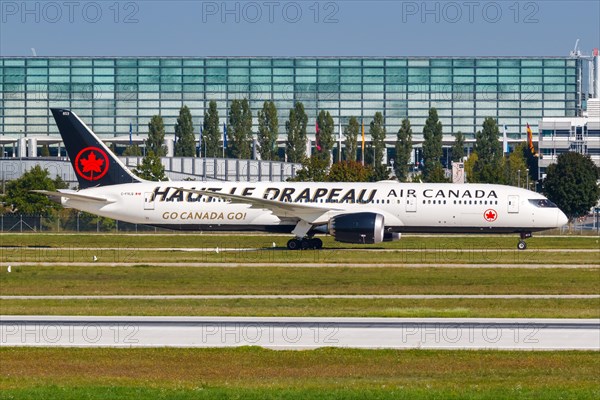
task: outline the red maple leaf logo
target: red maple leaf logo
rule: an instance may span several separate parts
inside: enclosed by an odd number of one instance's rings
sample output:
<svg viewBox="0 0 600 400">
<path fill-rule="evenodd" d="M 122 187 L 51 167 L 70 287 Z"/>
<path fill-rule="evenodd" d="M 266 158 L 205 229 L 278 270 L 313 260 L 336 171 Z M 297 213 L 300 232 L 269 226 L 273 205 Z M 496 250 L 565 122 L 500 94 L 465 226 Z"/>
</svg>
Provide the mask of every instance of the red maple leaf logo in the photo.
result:
<svg viewBox="0 0 600 400">
<path fill-rule="evenodd" d="M 493 210 L 489 209 L 491 210 L 486 210 L 485 214 L 484 212 L 484 217 L 487 221 L 492 222 L 496 220 L 497 218 L 497 213 Z"/>
<path fill-rule="evenodd" d="M 75 159 L 74 164 L 75 171 L 79 177 L 89 181 L 100 180 L 108 171 L 109 163 L 109 159 L 105 151 L 97 147 L 90 146 L 83 149 L 78 153 Z M 88 158 L 82 158 L 86 156 Z"/>
<path fill-rule="evenodd" d="M 81 158 L 80 161 L 83 167 L 83 172 L 92 172 L 101 173 L 102 171 L 101 167 L 104 162 L 104 160 L 96 158 L 95 152 L 91 151 L 90 152 L 87 159 Z"/>
</svg>

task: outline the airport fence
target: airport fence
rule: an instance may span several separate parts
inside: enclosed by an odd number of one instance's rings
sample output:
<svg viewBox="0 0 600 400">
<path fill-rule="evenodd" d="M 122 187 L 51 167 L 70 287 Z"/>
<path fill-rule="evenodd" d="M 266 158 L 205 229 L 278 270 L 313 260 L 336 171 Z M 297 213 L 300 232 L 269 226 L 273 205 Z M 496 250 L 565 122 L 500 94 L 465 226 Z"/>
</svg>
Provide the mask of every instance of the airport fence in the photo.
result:
<svg viewBox="0 0 600 400">
<path fill-rule="evenodd" d="M 64 233 L 78 232 L 87 233 L 142 233 L 169 232 L 169 230 L 158 228 L 100 217 L 93 216 L 89 214 L 80 212 L 75 212 L 68 215 L 61 215 L 57 216 L 10 214 L 0 214 L 0 233 L 31 233 L 35 232 Z"/>
</svg>

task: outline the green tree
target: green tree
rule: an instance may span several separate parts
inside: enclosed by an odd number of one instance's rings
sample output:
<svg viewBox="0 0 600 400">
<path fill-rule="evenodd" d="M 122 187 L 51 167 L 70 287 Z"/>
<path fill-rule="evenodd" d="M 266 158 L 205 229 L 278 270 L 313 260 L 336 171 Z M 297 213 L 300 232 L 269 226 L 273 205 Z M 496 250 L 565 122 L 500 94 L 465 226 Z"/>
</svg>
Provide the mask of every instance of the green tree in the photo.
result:
<svg viewBox="0 0 600 400">
<path fill-rule="evenodd" d="M 383 163 L 383 156 L 386 149 L 385 143 L 386 131 L 384 124 L 383 114 L 380 112 L 376 112 L 373 120 L 370 124 L 370 134 L 372 143 L 372 147 L 374 156 L 373 163 L 375 171 L 377 171 L 377 167 Z"/>
<path fill-rule="evenodd" d="M 451 148 L 451 161 L 456 162 L 461 162 L 465 155 L 464 146 L 465 148 L 465 141 L 464 136 L 460 130 L 455 135 L 455 139 Z"/>
<path fill-rule="evenodd" d="M 49 157 L 50 155 L 49 146 L 46 144 L 45 143 L 42 147 L 40 154 L 41 157 Z"/>
<path fill-rule="evenodd" d="M 146 156 L 142 158 L 142 163 L 135 168 L 133 172 L 139 177 L 146 180 L 153 181 L 166 181 L 167 179 L 165 172 L 164 167 L 159 156 L 155 155 L 152 150 L 148 150 Z"/>
<path fill-rule="evenodd" d="M 600 178 L 600 170 L 593 162 L 589 156 L 585 156 L 574 152 L 559 154 L 556 164 L 549 165 L 547 169 L 547 175 L 543 182 L 543 193 L 560 208 L 571 221 L 576 218 L 587 214 L 591 208 L 597 204 L 600 198 L 600 188 L 597 183 Z"/>
<path fill-rule="evenodd" d="M 1 198 L 1 202 L 4 203 L 5 209 L 11 212 L 17 212 L 21 214 L 38 215 L 50 215 L 55 210 L 59 209 L 60 205 L 50 200 L 47 196 L 32 192 L 32 190 L 39 190 L 54 191 L 65 187 L 64 181 L 58 177 L 54 180 L 50 178 L 48 170 L 41 168 L 38 164 L 31 169 L 23 174 L 20 178 L 7 182 L 5 188 L 5 194 Z"/>
<path fill-rule="evenodd" d="M 141 156 L 142 154 L 142 150 L 139 146 L 134 144 L 134 145 L 127 146 L 123 152 L 122 156 Z"/>
<path fill-rule="evenodd" d="M 383 164 L 380 164 L 375 166 L 374 165 L 373 170 L 370 179 L 373 183 L 374 182 L 391 179 L 390 178 L 390 174 L 387 166 Z"/>
<path fill-rule="evenodd" d="M 443 154 L 442 143 L 442 138 L 443 134 L 442 129 L 442 125 L 438 117 L 437 111 L 435 108 L 431 108 L 423 129 L 423 133 L 424 141 L 422 146 L 424 167 L 423 174 L 423 178 L 425 182 L 445 182 L 449 181 L 445 177 L 444 171 L 442 167 L 441 160 Z"/>
<path fill-rule="evenodd" d="M 467 182 L 471 183 L 476 182 L 472 179 L 473 175 L 474 166 L 478 159 L 478 156 L 476 152 L 472 152 L 469 156 L 465 162 L 464 167 L 464 171 L 466 178 Z"/>
<path fill-rule="evenodd" d="M 152 151 L 156 155 L 160 157 L 166 156 L 167 150 L 164 144 L 165 131 L 163 119 L 161 115 L 153 115 L 148 125 L 148 137 L 145 142 L 146 147 L 147 151 Z"/>
<path fill-rule="evenodd" d="M 499 140 L 500 132 L 495 120 L 488 117 L 484 121 L 482 130 L 476 133 L 476 140 L 474 149 L 478 156 L 478 159 L 474 166 L 473 177 L 473 182 L 488 183 L 503 183 L 503 151 L 501 142 Z"/>
<path fill-rule="evenodd" d="M 412 150 L 412 130 L 410 122 L 408 118 L 404 118 L 402 122 L 401 126 L 398 132 L 395 148 L 396 152 L 396 159 L 394 165 L 396 177 L 401 182 L 407 182 L 409 171 L 409 164 L 411 160 Z"/>
<path fill-rule="evenodd" d="M 526 144 L 524 145 L 523 153 L 527 164 L 527 168 L 529 168 L 529 175 L 532 182 L 539 180 L 538 173 L 538 167 L 539 155 L 531 152 Z"/>
<path fill-rule="evenodd" d="M 220 157 L 222 153 L 220 143 L 222 136 L 220 129 L 219 118 L 217 104 L 215 101 L 210 101 L 208 110 L 205 111 L 203 125 L 203 137 L 204 157 Z"/>
<path fill-rule="evenodd" d="M 527 161 L 525 157 L 525 151 L 529 151 L 525 143 L 519 143 L 514 149 L 505 162 L 505 177 L 504 182 L 510 185 L 520 187 L 525 187 L 527 168 Z"/>
<path fill-rule="evenodd" d="M 357 161 L 357 141 L 360 128 L 358 121 L 355 117 L 351 117 L 348 124 L 344 132 L 345 140 L 346 161 Z"/>
<path fill-rule="evenodd" d="M 279 124 L 278 119 L 277 109 L 273 101 L 264 101 L 262 110 L 259 110 L 258 115 L 258 143 L 260 148 L 259 151 L 262 160 L 278 160 L 277 144 Z"/>
<path fill-rule="evenodd" d="M 328 163 L 324 158 L 315 155 L 304 159 L 302 163 L 303 168 L 297 172 L 296 177 L 292 179 L 288 179 L 291 181 L 306 182 L 322 182 L 326 180 L 327 174 Z"/>
<path fill-rule="evenodd" d="M 175 147 L 175 156 L 180 157 L 194 157 L 196 152 L 194 131 L 191 113 L 188 107 L 184 105 L 180 110 L 175 127 L 175 133 L 177 140 Z"/>
<path fill-rule="evenodd" d="M 233 157 L 240 159 L 250 159 L 252 154 L 252 115 L 249 104 L 247 99 L 239 100 L 236 99 L 232 101 L 229 112 L 228 127 L 227 131 L 228 137 L 228 147 Z"/>
<path fill-rule="evenodd" d="M 305 112 L 303 103 L 297 101 L 289 113 L 289 118 L 286 124 L 287 139 L 286 146 L 287 162 L 302 162 L 306 156 L 307 128 L 308 118 Z"/>
<path fill-rule="evenodd" d="M 331 154 L 334 142 L 334 121 L 332 117 L 328 111 L 321 110 L 317 118 L 317 123 L 319 127 L 318 142 L 319 147 L 320 145 L 320 150 L 317 150 L 317 156 L 321 157 L 325 160 L 328 168 L 331 161 Z"/>
<path fill-rule="evenodd" d="M 326 178 L 326 181 L 333 182 L 366 182 L 370 181 L 372 173 L 372 168 L 368 166 L 363 166 L 361 162 L 347 160 L 333 164 Z"/>
</svg>

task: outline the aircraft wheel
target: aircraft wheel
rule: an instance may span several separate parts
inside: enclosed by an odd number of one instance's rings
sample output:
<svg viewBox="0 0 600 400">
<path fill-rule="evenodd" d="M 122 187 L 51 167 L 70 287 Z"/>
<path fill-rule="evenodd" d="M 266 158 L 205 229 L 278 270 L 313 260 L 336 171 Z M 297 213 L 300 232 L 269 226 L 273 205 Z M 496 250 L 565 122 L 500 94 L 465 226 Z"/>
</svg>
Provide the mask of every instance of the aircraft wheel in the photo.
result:
<svg viewBox="0 0 600 400">
<path fill-rule="evenodd" d="M 312 240 L 308 239 L 302 239 L 300 245 L 302 250 L 306 250 L 312 247 Z"/>
<path fill-rule="evenodd" d="M 323 245 L 323 243 L 321 239 L 317 238 L 313 239 L 312 238 L 313 245 L 311 246 L 315 249 L 322 249 Z"/>
<path fill-rule="evenodd" d="M 287 248 L 290 250 L 298 250 L 300 246 L 300 241 L 296 239 L 290 239 L 287 243 Z"/>
<path fill-rule="evenodd" d="M 520 250 L 525 250 L 527 247 L 527 245 L 525 241 L 521 240 L 518 243 L 517 248 Z"/>
</svg>

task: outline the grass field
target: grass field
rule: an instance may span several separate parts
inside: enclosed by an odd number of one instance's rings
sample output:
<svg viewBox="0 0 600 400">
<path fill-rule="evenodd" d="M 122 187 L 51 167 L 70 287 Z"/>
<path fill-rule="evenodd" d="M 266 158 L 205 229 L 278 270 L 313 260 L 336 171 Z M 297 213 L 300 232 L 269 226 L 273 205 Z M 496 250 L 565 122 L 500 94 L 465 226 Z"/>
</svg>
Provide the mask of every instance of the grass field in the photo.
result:
<svg viewBox="0 0 600 400">
<path fill-rule="evenodd" d="M 600 271 L 596 268 L 562 269 L 491 268 L 487 269 L 434 267 L 430 268 L 413 268 L 283 267 L 171 267 L 149 266 L 127 267 L 17 266 L 11 274 L 4 271 L 0 274 L 0 286 L 3 295 L 146 295 L 271 294 L 600 294 Z"/>
<path fill-rule="evenodd" d="M 230 247 L 245 248 L 271 248 L 274 241 L 277 247 L 285 247 L 292 235 L 222 234 L 134 234 L 98 234 L 92 233 L 70 234 L 50 234 L 38 233 L 32 234 L 0 233 L 0 246 L 5 247 L 15 246 L 20 247 L 34 246 L 49 247 L 116 247 L 123 248 L 140 247 L 145 248 L 160 247 L 183 248 L 193 247 L 198 248 Z M 374 248 L 401 249 L 432 249 L 447 248 L 470 249 L 515 249 L 519 235 L 439 235 L 423 236 L 406 234 L 402 236 L 401 241 L 387 242 L 369 246 L 353 245 L 335 242 L 331 236 L 320 236 L 327 248 Z M 542 237 L 526 239 L 530 249 L 600 249 L 598 236 L 560 236 Z"/>
<path fill-rule="evenodd" d="M 289 263 L 373 263 L 374 258 L 380 263 L 392 264 L 419 263 L 443 264 L 448 263 L 486 264 L 495 263 L 524 264 L 538 264 L 550 259 L 553 264 L 599 264 L 600 248 L 597 237 L 547 237 L 530 239 L 528 251 L 519 251 L 515 249 L 516 240 L 515 236 L 435 236 L 431 237 L 409 236 L 399 241 L 368 246 L 350 245 L 334 242 L 331 237 L 324 237 L 326 249 L 319 251 L 288 251 L 285 247 L 288 236 L 237 235 L 233 236 L 213 235 L 107 235 L 95 234 L 73 235 L 47 234 L 1 234 L 0 239 L 0 261 L 8 263 L 21 262 L 90 262 L 95 257 L 99 262 L 116 263 L 275 263 L 283 265 Z M 216 248 L 234 250 L 216 252 Z M 208 251 L 185 251 L 190 248 Z M 165 251 L 152 250 L 157 248 L 169 249 Z M 247 248 L 258 249 L 254 251 L 246 251 Z"/>
<path fill-rule="evenodd" d="M 545 237 L 529 239 L 529 251 L 515 251 L 515 236 L 424 237 L 410 235 L 397 242 L 380 244 L 377 248 L 396 249 L 392 252 L 359 251 L 325 238 L 326 245 L 335 248 L 322 251 L 289 252 L 272 246 L 284 247 L 288 236 L 122 235 L 0 235 L 0 295 L 70 295 L 347 294 L 600 294 L 598 238 Z M 321 349 L 310 351 L 271 351 L 257 348 L 207 349 L 9 348 L 0 346 L 0 399 L 242 399 L 515 399 L 595 399 L 600 397 L 600 358 L 597 352 L 542 352 Z M 89 315 L 353 316 L 392 317 L 449 317 L 600 318 L 600 299 L 293 299 L 119 300 L 9 300 L 0 300 L 0 314 Z M 393 267 L 289 267 L 287 263 L 328 263 L 397 264 Z M 90 261 L 95 254 L 100 262 L 134 262 L 137 266 L 77 266 L 60 264 L 75 261 Z M 254 252 L 184 252 L 176 248 L 194 247 L 217 248 L 262 248 Z M 464 263 L 475 265 L 494 263 L 516 264 L 514 268 L 454 268 L 443 263 Z M 518 268 L 525 264 L 589 264 L 590 268 Z M 221 262 L 246 263 L 270 262 L 280 266 L 219 267 Z M 402 263 L 430 263 L 432 267 L 404 268 Z M 185 266 L 190 262 L 208 262 L 204 268 Z M 27 265 L 26 262 L 57 262 L 50 266 Z M 13 266 L 10 274 L 4 267 L 12 261 L 26 264 Z M 552 249 L 581 249 L 585 252 L 559 252 Z M 177 267 L 160 266 L 162 262 L 178 263 Z M 175 249 L 171 251 L 153 251 L 157 247 Z"/>
<path fill-rule="evenodd" d="M 118 316 L 218 316 L 305 317 L 360 317 L 459 318 L 600 318 L 600 299 L 352 299 L 225 299 L 189 300 L 185 299 L 169 300 L 0 300 L 0 307 L 3 315 L 95 315 Z"/>
<path fill-rule="evenodd" d="M 457 268 L 411 268 L 389 267 L 384 268 L 310 267 L 175 267 L 146 266 L 130 267 L 82 267 L 58 266 L 16 266 L 11 273 L 0 273 L 1 295 L 209 295 L 306 294 L 314 295 L 397 294 L 600 294 L 600 278 L 598 268 L 552 269 L 501 268 L 489 269 Z M 106 315 L 207 315 L 258 316 L 343 316 L 402 317 L 518 317 L 595 318 L 600 316 L 600 299 L 296 299 L 215 299 L 139 300 L 122 299 L 106 300 L 5 300 L 0 300 L 1 314 Z"/>
<path fill-rule="evenodd" d="M 255 348 L 217 349 L 61 349 L 36 348 L 1 348 L 2 374 L 0 381 L 0 399 L 101 399 L 124 398 L 142 399 L 155 398 L 195 399 L 201 398 L 288 399 L 362 399 L 366 398 L 385 399 L 442 398 L 503 399 L 525 398 L 536 399 L 594 399 L 600 397 L 600 383 L 597 378 L 600 360 L 596 352 L 433 351 L 425 350 L 406 351 L 382 350 L 323 349 L 310 351 L 273 351 Z"/>
<path fill-rule="evenodd" d="M 419 251 L 413 250 L 378 252 L 370 250 L 347 250 L 333 249 L 313 251 L 291 251 L 280 249 L 268 249 L 256 251 L 247 251 L 243 250 L 225 251 L 190 252 L 173 250 L 159 251 L 122 248 L 118 249 L 55 250 L 54 249 L 29 249 L 0 251 L 0 261 L 7 263 L 19 262 L 24 263 L 55 262 L 53 263 L 92 262 L 95 256 L 99 263 L 133 263 L 138 264 L 179 263 L 183 265 L 187 263 L 224 263 L 245 264 L 268 263 L 282 265 L 291 264 L 317 264 L 321 263 L 346 264 L 391 264 L 400 266 L 413 263 L 438 264 L 513 264 L 517 265 L 550 263 L 556 265 L 586 264 L 592 266 L 598 266 L 598 252 L 544 252 L 535 250 L 523 252 L 516 250 L 501 249 L 497 250 L 463 250 L 459 252 L 447 249 Z"/>
</svg>

